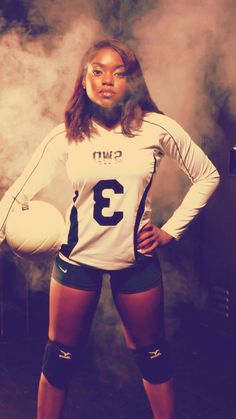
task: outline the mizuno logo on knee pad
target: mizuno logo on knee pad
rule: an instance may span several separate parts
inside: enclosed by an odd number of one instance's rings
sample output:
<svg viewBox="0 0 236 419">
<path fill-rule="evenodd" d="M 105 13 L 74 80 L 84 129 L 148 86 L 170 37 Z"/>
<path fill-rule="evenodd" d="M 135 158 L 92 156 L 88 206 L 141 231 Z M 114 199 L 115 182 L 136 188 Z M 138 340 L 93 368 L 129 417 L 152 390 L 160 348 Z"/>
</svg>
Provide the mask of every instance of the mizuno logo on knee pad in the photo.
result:
<svg viewBox="0 0 236 419">
<path fill-rule="evenodd" d="M 142 376 L 142 378 L 153 384 L 158 384 L 163 383 L 167 381 L 172 377 L 173 373 L 173 369 L 172 362 L 169 349 L 168 344 L 164 339 L 160 339 L 160 342 L 155 342 L 144 347 L 133 350 L 133 353 L 138 366 L 140 369 Z"/>
<path fill-rule="evenodd" d="M 159 349 L 154 350 L 156 351 L 151 351 L 149 352 L 150 358 L 151 359 L 157 358 L 158 357 L 162 355 L 162 354 Z"/>
<path fill-rule="evenodd" d="M 65 352 L 62 350 L 60 350 L 59 358 L 68 359 L 66 360 L 71 360 L 71 353 L 69 352 Z"/>
<path fill-rule="evenodd" d="M 77 349 L 74 347 L 70 347 L 54 341 L 48 340 L 45 349 L 43 361 L 42 371 L 45 377 L 51 385 L 57 388 L 62 389 L 67 389 L 75 368 L 77 359 L 75 355 Z"/>
</svg>

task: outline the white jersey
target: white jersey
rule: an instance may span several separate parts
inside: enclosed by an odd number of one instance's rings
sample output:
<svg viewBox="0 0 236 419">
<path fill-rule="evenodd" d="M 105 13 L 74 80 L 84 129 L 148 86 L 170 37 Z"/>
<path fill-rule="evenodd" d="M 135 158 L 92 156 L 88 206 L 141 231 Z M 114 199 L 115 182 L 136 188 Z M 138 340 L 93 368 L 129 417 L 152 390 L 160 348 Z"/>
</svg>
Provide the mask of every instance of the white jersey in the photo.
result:
<svg viewBox="0 0 236 419">
<path fill-rule="evenodd" d="M 97 133 L 81 142 L 68 143 L 64 124 L 58 125 L 40 145 L 23 173 L 6 193 L 0 204 L 0 226 L 2 239 L 4 235 L 4 228 L 7 217 L 15 201 L 22 203 L 30 199 L 53 178 L 57 162 L 61 160 L 65 163 L 68 175 L 74 190 L 73 201 L 67 213 L 66 229 L 60 254 L 63 259 L 75 264 L 83 264 L 107 270 L 121 269 L 134 265 L 136 258 L 136 239 L 138 231 L 151 219 L 151 195 L 150 186 L 163 156 L 167 155 L 174 159 L 191 180 L 192 184 L 181 204 L 162 227 L 169 234 L 178 239 L 198 212 L 206 203 L 218 184 L 219 174 L 214 166 L 200 148 L 192 141 L 187 133 L 173 119 L 161 114 L 149 113 L 144 116 L 142 126 L 133 139 L 123 135 L 119 126 L 109 131 L 94 123 Z"/>
</svg>

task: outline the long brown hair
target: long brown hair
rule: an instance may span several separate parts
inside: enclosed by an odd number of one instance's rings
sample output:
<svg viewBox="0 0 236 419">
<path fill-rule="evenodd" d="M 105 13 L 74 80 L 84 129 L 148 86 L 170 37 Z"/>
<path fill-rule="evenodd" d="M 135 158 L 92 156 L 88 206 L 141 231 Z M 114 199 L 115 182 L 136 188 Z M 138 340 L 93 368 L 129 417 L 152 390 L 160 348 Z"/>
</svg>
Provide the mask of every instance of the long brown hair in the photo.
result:
<svg viewBox="0 0 236 419">
<path fill-rule="evenodd" d="M 143 116 L 145 112 L 151 112 L 162 113 L 158 108 L 151 98 L 139 63 L 133 51 L 125 44 L 118 40 L 110 39 L 100 41 L 89 48 L 82 58 L 73 93 L 66 106 L 65 113 L 65 122 L 67 133 L 67 137 L 69 141 L 75 141 L 82 140 L 86 137 L 90 137 L 93 130 L 91 119 L 92 115 L 90 101 L 82 84 L 88 65 L 99 50 L 106 48 L 110 48 L 116 51 L 121 57 L 125 65 L 128 83 L 128 91 L 122 107 L 120 121 L 123 134 L 133 138 L 134 134 L 134 128 L 137 129 L 141 124 Z"/>
</svg>

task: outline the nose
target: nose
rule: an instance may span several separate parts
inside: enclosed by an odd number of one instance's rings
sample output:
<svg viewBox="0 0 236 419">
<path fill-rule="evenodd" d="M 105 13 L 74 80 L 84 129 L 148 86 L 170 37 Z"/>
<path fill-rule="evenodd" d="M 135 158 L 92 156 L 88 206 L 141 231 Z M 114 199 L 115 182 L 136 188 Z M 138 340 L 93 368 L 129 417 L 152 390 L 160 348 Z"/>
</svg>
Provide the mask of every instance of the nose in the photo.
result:
<svg viewBox="0 0 236 419">
<path fill-rule="evenodd" d="M 107 72 L 105 72 L 103 76 L 103 80 L 102 81 L 103 85 L 107 85 L 111 86 L 114 85 L 113 75 L 111 73 Z"/>
</svg>

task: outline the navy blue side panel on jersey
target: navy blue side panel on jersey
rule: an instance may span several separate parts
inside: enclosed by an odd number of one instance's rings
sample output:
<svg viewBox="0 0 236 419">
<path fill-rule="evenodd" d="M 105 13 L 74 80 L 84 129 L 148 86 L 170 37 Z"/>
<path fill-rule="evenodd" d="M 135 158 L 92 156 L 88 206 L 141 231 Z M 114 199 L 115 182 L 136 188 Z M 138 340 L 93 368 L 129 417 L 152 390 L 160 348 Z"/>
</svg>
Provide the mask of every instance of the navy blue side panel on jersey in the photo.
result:
<svg viewBox="0 0 236 419">
<path fill-rule="evenodd" d="M 78 216 L 77 209 L 73 204 L 70 215 L 70 228 L 69 230 L 67 244 L 63 244 L 60 250 L 60 251 L 64 256 L 69 257 L 69 256 L 73 249 L 76 245 L 78 241 Z M 74 203 L 78 197 L 78 191 L 76 191 L 73 199 Z"/>
<path fill-rule="evenodd" d="M 184 167 L 185 167 L 187 174 L 188 172 L 189 177 L 194 184 L 194 179 L 185 163 L 186 156 L 185 155 L 185 160 L 182 155 L 179 147 L 175 139 L 171 133 L 170 135 L 170 133 L 166 128 L 159 124 L 154 123 L 150 121 L 144 120 L 146 122 L 152 125 L 154 125 L 161 128 L 166 131 L 166 132 L 172 139 L 175 145 L 180 158 L 182 162 Z"/>
<path fill-rule="evenodd" d="M 149 182 L 146 188 L 140 201 L 139 207 L 137 212 L 135 224 L 134 229 L 134 246 L 135 260 L 140 259 L 141 254 L 137 251 L 136 246 L 136 240 L 139 227 L 144 211 L 145 207 L 145 202 L 149 191 L 152 184 L 153 176 L 155 172 L 156 168 L 156 161 L 155 163 L 153 173 Z"/>
</svg>

